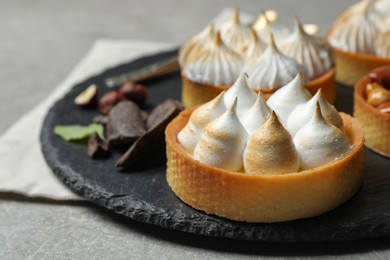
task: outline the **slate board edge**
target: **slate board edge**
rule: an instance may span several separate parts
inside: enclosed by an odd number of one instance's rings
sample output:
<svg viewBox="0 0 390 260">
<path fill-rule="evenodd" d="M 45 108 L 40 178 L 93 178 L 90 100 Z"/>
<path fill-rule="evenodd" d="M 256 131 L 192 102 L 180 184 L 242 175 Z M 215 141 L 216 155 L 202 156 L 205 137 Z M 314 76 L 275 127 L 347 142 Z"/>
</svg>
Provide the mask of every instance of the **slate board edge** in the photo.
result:
<svg viewBox="0 0 390 260">
<path fill-rule="evenodd" d="M 307 239 L 306 235 L 302 236 L 298 234 L 286 237 L 272 229 L 260 227 L 255 227 L 235 225 L 228 225 L 213 218 L 208 217 L 206 213 L 200 213 L 187 219 L 183 216 L 179 210 L 170 211 L 133 198 L 128 196 L 118 196 L 111 193 L 96 185 L 86 182 L 83 177 L 72 169 L 61 165 L 61 162 L 57 155 L 57 148 L 50 145 L 49 136 L 53 131 L 48 123 L 54 115 L 52 111 L 54 104 L 46 116 L 43 124 L 40 138 L 41 142 L 41 147 L 45 160 L 59 179 L 74 192 L 96 204 L 116 213 L 141 222 L 159 226 L 163 228 L 170 229 L 200 235 L 216 237 L 267 242 L 290 242 L 341 241 L 379 237 L 390 234 L 390 215 L 375 216 L 381 225 L 373 231 L 372 226 L 366 223 L 369 219 L 352 226 L 339 226 L 343 233 L 349 234 L 348 239 L 336 237 L 323 237 L 312 234 L 311 239 Z M 157 57 L 166 54 L 170 54 L 176 51 L 168 51 L 168 52 L 156 54 L 140 58 L 129 63 L 123 64 L 109 69 L 98 75 L 90 77 L 82 82 L 90 81 L 99 76 L 104 75 L 110 75 L 118 67 L 122 67 L 136 64 L 138 60 Z M 220 228 L 222 224 L 224 228 Z"/>
</svg>

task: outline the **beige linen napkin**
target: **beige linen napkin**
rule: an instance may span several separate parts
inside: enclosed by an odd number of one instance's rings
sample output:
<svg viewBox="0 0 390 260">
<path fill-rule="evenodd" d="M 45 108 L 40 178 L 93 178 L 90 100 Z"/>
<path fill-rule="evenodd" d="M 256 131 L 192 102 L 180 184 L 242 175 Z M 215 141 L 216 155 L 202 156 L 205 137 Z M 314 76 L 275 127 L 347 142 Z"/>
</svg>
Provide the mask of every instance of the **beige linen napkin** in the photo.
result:
<svg viewBox="0 0 390 260">
<path fill-rule="evenodd" d="M 0 138 L 0 192 L 11 192 L 20 194 L 31 197 L 41 197 L 59 200 L 77 200 L 82 198 L 75 194 L 62 183 L 56 177 L 46 163 L 41 152 L 39 137 L 43 120 L 48 110 L 56 100 L 63 96 L 72 86 L 85 79 L 99 73 L 108 68 L 134 59 L 142 56 L 173 49 L 176 45 L 163 43 L 123 40 L 98 40 L 89 52 L 74 69 L 70 74 L 43 102 L 36 106 L 33 110 L 26 114 L 5 132 Z"/>
</svg>

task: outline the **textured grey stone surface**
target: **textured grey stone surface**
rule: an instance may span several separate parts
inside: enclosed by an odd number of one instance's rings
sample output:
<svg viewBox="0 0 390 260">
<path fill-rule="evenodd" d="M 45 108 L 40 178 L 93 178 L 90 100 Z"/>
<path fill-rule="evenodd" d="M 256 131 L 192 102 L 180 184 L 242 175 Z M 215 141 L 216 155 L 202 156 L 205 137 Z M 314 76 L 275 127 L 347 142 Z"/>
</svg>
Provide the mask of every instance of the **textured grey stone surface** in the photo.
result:
<svg viewBox="0 0 390 260">
<path fill-rule="evenodd" d="M 87 0 L 83 1 L 37 0 L 26 1 L 20 0 L 1 0 L 0 8 L 0 135 L 21 116 L 44 98 L 69 72 L 98 38 L 140 39 L 173 42 L 181 42 L 199 30 L 224 7 L 239 5 L 241 9 L 255 14 L 260 10 L 273 8 L 279 10 L 287 21 L 295 14 L 299 15 L 304 23 L 316 22 L 324 28 L 328 27 L 339 12 L 354 1 L 323 0 L 279 1 L 266 0 L 262 1 L 167 1 L 154 1 L 150 0 L 136 1 L 119 1 Z M 117 216 L 89 204 L 63 204 L 59 205 L 45 201 L 32 201 L 8 194 L 0 194 L 0 259 L 207 259 L 248 259 L 288 257 L 295 258 L 307 257 L 351 259 L 362 258 L 389 258 L 390 238 L 384 238 L 362 241 L 324 244 L 320 243 L 290 244 L 244 243 L 232 240 L 205 238 L 160 229 L 156 227 L 142 224 Z"/>
</svg>

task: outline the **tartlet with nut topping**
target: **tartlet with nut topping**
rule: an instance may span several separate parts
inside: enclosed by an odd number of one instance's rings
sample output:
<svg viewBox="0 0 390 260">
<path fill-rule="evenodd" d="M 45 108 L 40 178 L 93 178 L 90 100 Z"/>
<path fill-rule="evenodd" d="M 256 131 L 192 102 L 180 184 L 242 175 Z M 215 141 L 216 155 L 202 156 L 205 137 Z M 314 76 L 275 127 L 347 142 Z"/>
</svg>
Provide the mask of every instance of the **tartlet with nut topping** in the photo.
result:
<svg viewBox="0 0 390 260">
<path fill-rule="evenodd" d="M 376 152 L 385 156 L 390 157 L 390 66 L 382 67 L 374 70 L 359 81 L 356 85 L 354 92 L 354 117 L 360 121 L 363 127 L 365 133 L 366 145 L 367 147 Z"/>
</svg>

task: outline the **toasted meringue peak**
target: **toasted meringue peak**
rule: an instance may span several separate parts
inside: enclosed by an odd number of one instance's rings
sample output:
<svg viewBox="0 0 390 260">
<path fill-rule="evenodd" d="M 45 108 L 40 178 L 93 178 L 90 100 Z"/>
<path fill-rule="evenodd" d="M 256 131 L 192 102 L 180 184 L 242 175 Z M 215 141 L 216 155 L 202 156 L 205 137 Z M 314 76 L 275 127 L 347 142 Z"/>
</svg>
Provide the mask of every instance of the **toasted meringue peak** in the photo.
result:
<svg viewBox="0 0 390 260">
<path fill-rule="evenodd" d="M 299 169 L 304 170 L 314 168 L 333 161 L 341 157 L 349 151 L 351 146 L 347 137 L 340 129 L 328 123 L 322 115 L 319 103 L 317 101 L 315 112 L 311 120 L 302 128 L 298 131 L 293 140 L 300 156 L 301 163 Z"/>
<path fill-rule="evenodd" d="M 297 171 L 299 167 L 299 157 L 291 137 L 287 130 L 282 126 L 274 112 L 272 112 L 267 121 L 251 135 L 248 141 L 247 146 L 244 152 L 244 167 L 246 173 L 271 175 L 291 173 Z"/>
<path fill-rule="evenodd" d="M 247 83 L 248 74 L 243 73 L 236 81 L 226 92 L 224 96 L 224 102 L 226 107 L 230 107 L 230 106 L 234 101 L 238 96 L 237 114 L 239 115 L 239 116 L 246 112 L 254 103 L 256 100 L 256 95 L 249 87 Z"/>
<path fill-rule="evenodd" d="M 281 53 L 277 47 L 275 43 L 273 35 L 271 33 L 269 44 L 267 48 L 256 64 L 248 66 L 245 70 L 248 74 L 249 77 L 248 82 L 249 86 L 253 89 L 258 90 L 272 91 L 277 89 L 291 81 L 297 73 L 304 73 L 304 68 L 300 65 L 293 59 Z"/>
<path fill-rule="evenodd" d="M 293 80 L 292 80 L 287 84 L 283 87 L 278 90 L 268 99 L 267 104 L 275 111 L 279 118 L 281 122 L 284 126 L 287 126 L 287 121 L 290 114 L 295 108 L 297 105 L 302 104 L 307 102 L 311 97 L 310 93 L 306 90 L 302 83 L 301 75 L 298 73 Z"/>
<path fill-rule="evenodd" d="M 304 104 L 298 105 L 296 107 L 290 115 L 288 119 L 287 128 L 291 135 L 293 136 L 304 126 L 310 121 L 314 114 L 316 107 L 317 102 L 319 103 L 323 116 L 327 122 L 331 124 L 340 129 L 344 128 L 343 127 L 343 122 L 341 117 L 335 107 L 328 102 L 322 93 L 320 88 L 317 93 L 308 101 Z"/>
<path fill-rule="evenodd" d="M 372 5 L 373 1 L 365 0 L 350 7 L 340 15 L 334 24 L 330 38 L 330 43 L 337 48 L 347 51 L 362 53 L 375 54 L 375 42 L 380 33 L 380 29 L 378 24 L 373 17 L 371 5 Z"/>
<path fill-rule="evenodd" d="M 380 56 L 381 57 L 390 58 L 390 30 L 388 31 L 383 33 L 382 32 L 378 38 L 377 42 L 376 55 Z"/>
<path fill-rule="evenodd" d="M 204 128 L 211 122 L 217 118 L 225 112 L 226 108 L 223 101 L 225 92 L 223 92 L 212 100 L 200 106 L 192 113 L 188 122 L 184 128 L 180 131 L 177 137 L 182 146 L 189 152 L 191 153 L 194 151 L 195 147 L 199 140 Z"/>
<path fill-rule="evenodd" d="M 215 29 L 213 24 L 210 24 L 198 34 L 193 37 L 185 43 L 182 46 L 179 51 L 179 55 L 178 60 L 180 65 L 183 66 L 193 57 L 193 55 L 197 53 L 204 48 L 208 47 L 207 46 L 212 40 L 215 33 Z"/>
<path fill-rule="evenodd" d="M 239 120 L 236 113 L 237 98 L 226 112 L 206 126 L 194 151 L 194 159 L 204 164 L 221 168 L 232 171 L 240 171 L 243 167 L 242 157 L 248 135 L 246 131 Z"/>
<path fill-rule="evenodd" d="M 288 28 L 281 25 L 278 20 L 278 16 L 277 12 L 273 10 L 270 10 L 265 12 L 261 12 L 256 20 L 253 24 L 252 26 L 253 28 L 256 32 L 258 36 L 259 37 L 266 40 L 269 39 L 271 32 L 279 42 L 281 40 L 285 37 L 290 34 L 290 30 Z"/>
<path fill-rule="evenodd" d="M 251 34 L 250 39 L 247 43 L 243 48 L 242 50 L 245 54 L 247 58 L 249 64 L 254 64 L 259 60 L 261 56 L 264 52 L 267 47 L 267 45 L 262 39 L 258 37 L 254 29 L 251 29 Z"/>
<path fill-rule="evenodd" d="M 242 56 L 225 45 L 220 36 L 219 32 L 217 32 L 208 47 L 200 51 L 189 61 L 185 68 L 184 73 L 188 79 L 198 83 L 220 86 L 231 86 L 239 76 L 244 65 L 244 60 Z"/>
<path fill-rule="evenodd" d="M 388 0 L 376 0 L 370 5 L 371 9 L 370 7 L 369 13 L 372 20 L 376 23 L 377 23 L 378 27 L 382 32 L 386 31 L 390 29 L 390 15 L 389 17 L 390 9 L 390 1 Z"/>
<path fill-rule="evenodd" d="M 240 52 L 245 44 L 250 40 L 251 34 L 251 28 L 241 23 L 238 8 L 235 8 L 232 19 L 228 21 L 222 25 L 220 31 L 222 40 L 231 48 L 238 52 Z"/>
<path fill-rule="evenodd" d="M 314 79 L 324 74 L 332 68 L 333 62 L 331 50 L 332 49 L 323 47 L 318 43 L 319 39 L 306 33 L 302 25 L 297 17 L 295 17 L 295 27 L 293 33 L 281 44 L 280 49 L 283 53 L 290 57 L 294 59 L 304 67 L 306 71 L 308 79 Z"/>
<path fill-rule="evenodd" d="M 267 120 L 270 115 L 272 110 L 269 107 L 266 103 L 261 93 L 262 92 L 259 92 L 256 100 L 252 107 L 244 113 L 241 117 L 241 122 L 249 134 L 251 134 L 256 130 Z"/>
</svg>

